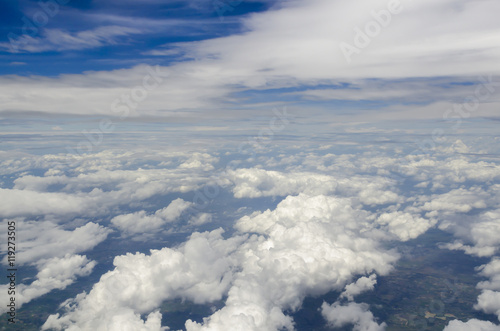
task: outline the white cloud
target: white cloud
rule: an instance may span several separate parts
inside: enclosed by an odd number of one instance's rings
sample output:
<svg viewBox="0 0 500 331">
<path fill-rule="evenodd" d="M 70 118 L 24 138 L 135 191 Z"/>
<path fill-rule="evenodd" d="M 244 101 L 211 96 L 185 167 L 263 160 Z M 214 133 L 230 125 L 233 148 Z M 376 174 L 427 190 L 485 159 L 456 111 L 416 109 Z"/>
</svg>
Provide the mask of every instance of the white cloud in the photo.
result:
<svg viewBox="0 0 500 331">
<path fill-rule="evenodd" d="M 324 302 L 321 308 L 321 311 L 323 316 L 332 327 L 341 327 L 352 324 L 354 331 L 384 331 L 387 325 L 385 323 L 379 324 L 375 321 L 373 314 L 368 309 L 368 305 L 351 302 L 346 305 L 341 305 L 337 302 L 331 305 Z"/>
<path fill-rule="evenodd" d="M 116 312 L 106 321 L 103 321 L 97 330 L 118 331 L 166 331 L 170 329 L 161 326 L 161 314 L 157 311 L 153 312 L 146 316 L 146 321 L 142 320 L 139 314 L 135 314 L 132 309 L 123 309 Z M 72 330 L 77 331 L 90 329 L 85 326 L 82 327 L 73 325 L 66 328 L 66 324 L 58 319 L 59 314 L 54 315 L 50 315 L 40 330 Z M 93 318 L 93 316 L 88 316 L 88 318 Z"/>
<path fill-rule="evenodd" d="M 324 196 L 310 196 L 302 194 L 296 197 L 290 196 L 281 202 L 274 211 L 257 212 L 249 216 L 242 217 L 235 225 L 240 232 L 256 233 L 260 236 L 252 236 L 239 250 L 242 271 L 236 274 L 224 307 L 199 324 L 190 321 L 186 323 L 187 330 L 227 330 L 240 328 L 246 330 L 264 330 L 293 329 L 291 317 L 284 315 L 283 309 L 297 310 L 306 295 L 319 295 L 333 289 L 340 289 L 356 274 L 363 274 L 376 271 L 380 274 L 385 274 L 390 271 L 391 265 L 397 258 L 396 254 L 382 250 L 375 241 L 362 236 L 362 219 L 368 215 L 364 211 L 351 209 L 351 200 Z"/>
<path fill-rule="evenodd" d="M 90 222 L 73 230 L 64 230 L 62 226 L 56 224 L 49 221 L 24 221 L 18 218 L 16 221 L 16 234 L 17 238 L 23 238 L 16 245 L 16 263 L 20 265 L 32 263 L 42 259 L 48 259 L 56 257 L 60 258 L 68 254 L 73 254 L 83 252 L 91 249 L 106 239 L 111 230 L 100 225 Z M 5 265 L 7 262 L 7 256 L 2 261 Z"/>
<path fill-rule="evenodd" d="M 81 213 L 88 210 L 93 199 L 85 198 L 81 196 L 72 196 L 67 194 L 56 192 L 37 192 L 25 190 L 9 189 L 0 189 L 0 199 L 5 202 L 0 209 L 0 215 L 4 217 L 12 217 L 25 215 L 56 214 L 66 214 Z"/>
<path fill-rule="evenodd" d="M 81 277 L 88 276 L 92 271 L 96 263 L 95 261 L 89 261 L 86 256 L 66 254 L 65 256 L 60 258 L 56 257 L 36 262 L 38 273 L 35 280 L 30 285 L 21 284 L 17 284 L 15 296 L 16 300 L 16 307 L 18 308 L 34 299 L 39 297 L 55 289 L 64 289 L 75 281 L 77 277 Z M 0 296 L 7 296 L 7 289 L 8 285 L 1 285 L 2 290 Z M 2 298 L 2 302 L 7 302 L 8 298 Z M 5 312 L 3 305 L 0 311 Z"/>
<path fill-rule="evenodd" d="M 27 174 L 17 175 L 12 188 L 0 188 L 0 197 L 5 203 L 0 206 L 0 216 L 6 217 L 51 215 L 62 216 L 69 218 L 77 216 L 94 217 L 107 215 L 120 206 L 135 206 L 155 195 L 176 192 L 187 192 L 195 190 L 208 182 L 218 158 L 206 153 L 179 152 L 162 155 L 148 155 L 150 162 L 156 158 L 164 162 L 152 169 L 141 168 L 142 164 L 138 164 L 129 170 L 132 155 L 139 157 L 143 155 L 132 153 L 120 154 L 107 151 L 78 157 L 79 161 L 72 167 L 68 167 L 72 156 L 50 156 L 27 158 L 4 161 L 6 172 L 15 173 L 21 170 L 29 170 L 40 167 L 46 167 L 47 171 L 43 177 Z M 30 167 L 22 168 L 25 161 Z M 52 187 L 57 187 L 56 192 Z"/>
<path fill-rule="evenodd" d="M 409 213 L 398 211 L 397 212 L 385 213 L 381 214 L 375 221 L 383 227 L 386 227 L 388 231 L 398 237 L 402 241 L 406 241 L 410 239 L 413 239 L 426 232 L 431 227 L 436 224 L 436 220 L 430 220 L 415 216 Z"/>
<path fill-rule="evenodd" d="M 397 251 L 385 249 L 381 241 L 406 240 L 418 237 L 437 222 L 458 238 L 457 244 L 473 249 L 494 252 L 500 246 L 498 236 L 498 200 L 496 177 L 499 168 L 492 163 L 476 162 L 465 156 L 440 158 L 432 155 L 417 156 L 409 163 L 410 181 L 417 183 L 438 181 L 445 186 L 427 196 L 428 188 L 419 187 L 408 192 L 401 189 L 402 184 L 391 176 L 398 157 L 384 158 L 376 151 L 361 155 L 315 155 L 304 148 L 292 157 L 285 153 L 275 155 L 274 166 L 282 171 L 250 168 L 229 171 L 220 183 L 232 191 L 235 198 L 288 196 L 273 209 L 255 212 L 240 218 L 235 225 L 237 233 L 224 239 L 219 231 L 194 235 L 183 245 L 143 254 L 132 254 L 116 257 L 114 270 L 104 275 L 91 291 L 65 303 L 66 313 L 48 318 L 45 327 L 84 329 L 93 328 L 119 329 L 129 323 L 137 329 L 156 330 L 160 328 L 161 315 L 157 310 L 162 301 L 178 298 L 204 303 L 226 298 L 225 306 L 199 323 L 186 321 L 187 330 L 230 330 L 235 329 L 266 330 L 293 329 L 293 320 L 286 312 L 299 310 L 304 297 L 345 289 L 343 296 L 352 299 L 357 293 L 375 287 L 375 274 L 386 275 L 398 257 Z M 109 208 L 118 213 L 120 204 L 134 203 L 144 209 L 142 199 L 166 193 L 187 192 L 207 183 L 212 172 L 218 173 L 216 154 L 201 153 L 192 157 L 186 152 L 172 156 L 140 154 L 142 158 L 139 164 L 136 154 L 112 154 L 84 155 L 76 168 L 51 168 L 50 157 L 31 159 L 25 173 L 19 175 L 13 170 L 24 169 L 21 160 L 5 162 L 5 169 L 18 177 L 12 190 L 45 194 L 57 187 L 58 194 L 82 198 L 94 196 L 103 214 Z M 48 221 L 30 222 L 20 220 L 26 230 L 28 264 L 39 258 L 53 257 L 53 251 L 76 253 L 94 247 L 110 230 L 91 223 L 71 231 Z M 178 199 L 150 214 L 144 211 L 116 216 L 111 223 L 128 233 L 153 232 L 175 223 L 191 203 Z M 376 330 L 382 327 L 364 305 L 351 303 L 347 306 L 336 304 L 328 307 L 336 314 L 346 309 L 345 319 L 332 317 L 332 323 L 348 323 Z M 488 280 L 477 285 L 484 291 L 478 302 L 478 309 L 496 311 L 496 262 L 479 270 Z M 199 213 L 187 223 L 196 226 L 210 221 L 210 213 Z M 44 176 L 29 175 L 30 167 L 46 171 Z M 489 182 L 477 183 L 490 174 L 494 177 Z M 68 242 L 53 243 L 58 237 L 69 238 Z M 87 216 L 94 211 L 85 211 L 81 214 Z M 432 212 L 432 218 L 421 215 Z"/>
<path fill-rule="evenodd" d="M 115 257 L 115 269 L 104 275 L 89 294 L 83 294 L 76 298 L 65 315 L 49 317 L 45 326 L 96 328 L 124 314 L 135 323 L 140 323 L 138 315 L 151 312 L 164 300 L 182 297 L 198 303 L 211 302 L 227 294 L 226 305 L 199 324 L 189 320 L 185 323 L 187 330 L 219 329 L 274 330 L 282 328 L 293 329 L 292 319 L 284 314 L 285 309 L 298 310 L 305 295 L 325 293 L 333 289 L 341 289 L 354 275 L 375 272 L 386 275 L 391 269 L 391 265 L 397 258 L 396 253 L 383 250 L 375 240 L 363 236 L 365 221 L 369 213 L 351 208 L 351 200 L 324 196 L 309 196 L 302 194 L 296 197 L 289 196 L 274 209 L 241 218 L 235 225 L 240 234 L 223 240 L 220 230 L 201 234 L 193 234 L 187 242 L 176 249 L 165 248 L 159 251 L 152 251 L 150 255 L 138 254 Z M 246 233 L 254 234 L 248 238 Z"/>
<path fill-rule="evenodd" d="M 209 53 L 230 67 L 239 68 L 239 72 L 256 72 L 267 68 L 271 75 L 293 77 L 304 80 L 327 79 L 335 74 L 339 77 L 362 77 L 441 76 L 471 74 L 471 68 L 460 68 L 461 63 L 481 59 L 490 65 L 475 64 L 474 71 L 490 72 L 499 47 L 500 40 L 494 35 L 499 26 L 494 15 L 488 14 L 483 18 L 481 14 L 498 5 L 491 1 L 481 3 L 469 1 L 463 6 L 458 7 L 458 1 L 443 0 L 414 3 L 401 1 L 402 13 L 394 16 L 389 26 L 383 29 L 368 47 L 362 49 L 360 54 L 349 66 L 339 48 L 341 42 L 353 43 L 355 35 L 353 28 L 359 26 L 362 30 L 367 22 L 374 21 L 371 10 L 379 11 L 387 8 L 387 1 L 362 1 L 354 5 L 341 2 L 315 0 L 289 2 L 274 10 L 250 16 L 244 22 L 249 31 L 241 35 L 221 38 L 200 43 L 195 49 L 198 59 Z M 259 76 L 248 78 L 248 83 L 259 84 Z M 463 58 L 456 57 L 459 52 L 474 52 Z M 297 29 L 296 22 L 301 22 L 301 28 Z M 410 68 L 407 63 L 418 63 Z M 420 17 L 426 17 L 425 23 Z"/>
<path fill-rule="evenodd" d="M 112 224 L 126 234 L 129 235 L 144 233 L 148 233 L 160 230 L 169 223 L 176 222 L 184 211 L 188 209 L 193 204 L 184 200 L 179 198 L 174 200 L 166 207 L 160 210 L 158 210 L 153 214 L 148 215 L 145 211 L 141 211 L 130 214 L 121 215 L 114 217 L 111 221 Z"/>
<path fill-rule="evenodd" d="M 478 297 L 478 301 L 474 308 L 480 310 L 484 311 L 485 313 L 496 314 L 500 321 L 500 292 L 488 290 L 483 290 L 481 294 Z"/>
<path fill-rule="evenodd" d="M 121 26 L 102 26 L 94 29 L 82 31 L 74 33 L 57 29 L 45 29 L 40 32 L 41 36 L 32 36 L 25 34 L 12 38 L 11 42 L 0 43 L 0 47 L 9 52 L 16 53 L 22 53 L 26 52 L 33 53 L 52 51 L 58 51 L 77 50 L 90 49 L 120 43 L 119 38 L 122 37 L 143 32 L 139 29 Z"/>
<path fill-rule="evenodd" d="M 193 153 L 186 161 L 179 165 L 179 169 L 198 169 L 208 171 L 214 170 L 214 166 L 212 164 L 217 162 L 218 158 L 206 153 Z"/>
<path fill-rule="evenodd" d="M 483 191 L 480 187 L 473 187 L 469 189 L 464 189 L 462 188 L 450 191 L 446 193 L 432 196 L 430 202 L 426 202 L 421 209 L 428 211 L 439 211 L 455 213 L 466 213 L 474 209 L 483 209 L 487 207 L 487 205 L 483 198 L 488 196 L 488 193 Z"/>
<path fill-rule="evenodd" d="M 480 289 L 486 289 L 500 291 L 500 259 L 496 258 L 487 264 L 479 267 L 477 269 L 480 275 L 491 279 L 488 281 L 483 281 L 478 283 L 477 286 Z"/>
<path fill-rule="evenodd" d="M 265 196 L 283 196 L 302 193 L 313 195 L 338 193 L 344 196 L 348 196 L 357 195 L 362 204 L 375 205 L 399 202 L 401 199 L 398 194 L 391 190 L 394 183 L 390 178 L 361 176 L 354 176 L 346 177 L 340 174 L 338 177 L 309 172 L 292 172 L 288 173 L 254 168 L 248 169 L 240 169 L 227 171 L 228 179 L 233 182 L 233 193 L 236 198 L 253 198 Z"/>
<path fill-rule="evenodd" d="M 450 321 L 443 331 L 496 331 L 500 330 L 500 326 L 494 324 L 488 321 L 482 321 L 475 319 L 471 319 L 470 321 L 464 322 L 457 320 Z"/>
<path fill-rule="evenodd" d="M 345 289 L 340 296 L 342 298 L 344 297 L 351 301 L 353 300 L 353 297 L 363 292 L 373 290 L 375 285 L 377 282 L 376 277 L 376 273 L 367 277 L 361 277 L 354 283 L 346 285 Z"/>
<path fill-rule="evenodd" d="M 443 247 L 454 250 L 463 250 L 468 254 L 480 256 L 492 256 L 500 249 L 500 211 L 498 210 L 489 211 L 482 213 L 475 217 L 466 217 L 461 223 L 459 218 L 453 222 L 447 221 L 442 223 L 440 227 L 453 232 L 460 238 L 454 242 L 443 245 Z M 493 188 L 491 192 L 496 192 Z M 465 243 L 470 243 L 473 245 L 468 245 Z"/>
<path fill-rule="evenodd" d="M 305 193 L 308 194 L 327 194 L 333 192 L 337 185 L 335 178 L 329 176 L 311 173 L 299 173 L 287 174 L 275 171 L 269 171 L 262 169 L 253 168 L 249 169 L 245 169 L 229 170 L 228 177 L 234 184 L 233 193 L 236 198 L 253 198 L 265 196 L 285 196 L 291 194 Z"/>
<path fill-rule="evenodd" d="M 68 313 L 61 316 L 57 314 L 49 317 L 42 329 L 54 328 L 59 329 L 103 329 L 118 330 L 128 324 L 142 326 L 136 330 L 159 330 L 161 315 L 153 311 L 164 300 L 178 297 L 188 299 L 198 303 L 203 303 L 219 300 L 227 291 L 232 278 L 232 268 L 237 262 L 231 254 L 244 238 L 236 237 L 226 240 L 222 238 L 222 229 L 207 233 L 194 233 L 187 242 L 177 249 L 164 248 L 160 250 L 152 250 L 150 255 L 136 253 L 116 257 L 114 261 L 115 269 L 103 275 L 100 280 L 88 294 L 83 293 L 65 304 Z M 152 311 L 145 322 L 141 320 L 139 313 L 144 314 Z"/>
</svg>

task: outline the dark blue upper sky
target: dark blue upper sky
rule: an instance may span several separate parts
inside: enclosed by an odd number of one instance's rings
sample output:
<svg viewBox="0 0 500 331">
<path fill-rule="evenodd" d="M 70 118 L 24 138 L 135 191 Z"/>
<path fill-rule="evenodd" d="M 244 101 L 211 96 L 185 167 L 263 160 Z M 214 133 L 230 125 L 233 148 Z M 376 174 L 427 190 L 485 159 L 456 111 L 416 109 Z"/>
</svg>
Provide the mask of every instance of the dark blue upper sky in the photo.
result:
<svg viewBox="0 0 500 331">
<path fill-rule="evenodd" d="M 0 20 L 1 24 L 0 37 L 0 55 L 1 59 L 0 74 L 42 75 L 51 76 L 63 73 L 78 73 L 90 70 L 108 70 L 133 66 L 139 63 L 153 63 L 163 65 L 179 60 L 176 56 L 151 56 L 148 52 L 160 47 L 164 48 L 173 43 L 196 41 L 230 35 L 239 32 L 241 28 L 237 18 L 253 12 L 261 12 L 269 8 L 270 2 L 221 0 L 207 1 L 160 1 L 150 0 L 141 2 L 106 0 L 101 1 L 81 0 L 76 1 L 56 0 L 42 1 L 23 0 L 14 2 L 1 2 L 0 7 Z M 56 31 L 64 33 L 63 38 L 69 39 L 67 44 L 62 39 L 57 43 L 48 35 Z M 26 35 L 40 41 L 25 40 Z M 113 31 L 98 31 L 100 30 L 113 27 Z M 69 40 L 77 37 L 81 40 Z M 88 42 L 85 38 L 93 40 Z"/>
</svg>

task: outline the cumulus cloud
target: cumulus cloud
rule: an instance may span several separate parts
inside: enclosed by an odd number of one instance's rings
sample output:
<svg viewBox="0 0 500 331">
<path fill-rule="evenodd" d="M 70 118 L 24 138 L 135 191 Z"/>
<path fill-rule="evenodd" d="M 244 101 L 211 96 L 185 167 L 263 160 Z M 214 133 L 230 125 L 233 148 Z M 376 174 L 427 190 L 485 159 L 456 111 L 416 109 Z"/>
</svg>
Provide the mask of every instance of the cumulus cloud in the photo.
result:
<svg viewBox="0 0 500 331">
<path fill-rule="evenodd" d="M 182 199 L 179 198 L 174 200 L 166 207 L 160 210 L 158 210 L 153 214 L 148 215 L 145 211 L 141 211 L 130 214 L 121 215 L 114 217 L 111 221 L 112 224 L 123 232 L 128 235 L 151 232 L 159 230 L 169 223 L 177 221 L 181 214 L 193 204 Z"/>
<path fill-rule="evenodd" d="M 64 229 L 61 225 L 48 221 L 29 221 L 19 218 L 5 220 L 4 225 L 7 229 L 7 222 L 15 222 L 16 232 L 15 237 L 16 249 L 15 262 L 16 266 L 31 265 L 36 266 L 38 273 L 34 281 L 28 285 L 18 280 L 16 291 L 16 305 L 20 306 L 55 289 L 63 289 L 74 282 L 78 277 L 89 276 L 97 262 L 88 260 L 86 256 L 75 254 L 93 249 L 97 245 L 105 240 L 111 231 L 103 226 L 91 222 L 71 230 Z M 1 262 L 7 266 L 9 256 L 5 255 Z M 2 253 L 6 253 L 7 247 L 2 247 Z M 2 290 L 2 296 L 7 294 L 7 290 Z"/>
<path fill-rule="evenodd" d="M 234 329 L 265 330 L 293 329 L 293 320 L 288 312 L 299 310 L 305 296 L 344 290 L 342 297 L 351 300 L 361 291 L 372 289 L 376 283 L 376 275 L 386 275 L 398 257 L 396 251 L 385 248 L 381 241 L 404 241 L 415 238 L 436 224 L 455 235 L 459 244 L 495 252 L 499 245 L 496 226 L 498 202 L 495 183 L 475 184 L 483 178 L 474 174 L 474 168 L 494 175 L 496 168 L 489 163 L 473 162 L 463 156 L 456 164 L 455 174 L 449 175 L 451 159 L 444 161 L 432 156 L 416 157 L 408 167 L 414 169 L 410 178 L 417 183 L 436 180 L 447 185 L 453 183 L 462 186 L 427 194 L 432 188 L 424 186 L 405 191 L 401 189 L 402 184 L 392 177 L 395 159 L 366 154 L 359 158 L 354 155 L 313 155 L 307 152 L 299 152 L 292 157 L 276 155 L 274 167 L 286 167 L 280 171 L 255 168 L 229 170 L 221 182 L 223 187 L 231 189 L 235 198 L 248 198 L 286 196 L 275 208 L 249 213 L 235 222 L 236 234 L 224 237 L 220 230 L 194 235 L 181 246 L 154 251 L 147 255 L 138 253 L 115 257 L 115 269 L 104 275 L 91 291 L 65 303 L 65 313 L 50 316 L 44 328 L 67 329 L 106 328 L 112 330 L 122 328 L 128 323 L 137 329 L 156 330 L 160 328 L 161 315 L 157 310 L 163 301 L 180 298 L 200 303 L 207 303 L 225 298 L 225 305 L 201 322 L 186 321 L 186 330 L 230 330 Z M 110 199 L 109 206 L 117 207 L 110 194 L 128 199 L 149 197 L 166 192 L 187 192 L 207 181 L 217 162 L 210 154 L 193 156 L 181 153 L 173 157 L 155 156 L 151 166 L 141 166 L 129 156 L 104 157 L 98 162 L 90 156 L 84 156 L 76 172 L 51 170 L 41 177 L 24 172 L 12 185 L 14 190 L 47 193 L 56 187 L 65 194 L 84 196 L 97 188 L 92 194 Z M 177 198 L 166 207 L 150 213 L 144 211 L 118 215 L 110 223 L 127 233 L 154 232 L 174 224 L 191 203 Z M 86 249 L 72 233 L 51 222 L 39 221 L 40 226 L 48 228 L 47 239 L 41 230 L 27 254 L 32 262 L 37 257 L 36 246 L 78 253 Z M 331 323 L 352 324 L 359 328 L 382 329 L 365 305 L 351 302 L 346 306 L 339 303 L 325 306 L 324 311 L 333 310 Z M 476 308 L 496 313 L 496 261 L 477 270 L 490 279 L 477 285 L 484 290 Z M 90 242 L 109 230 L 90 223 L 79 227 L 81 238 L 87 238 Z M 196 226 L 209 223 L 210 213 L 200 213 L 189 219 L 188 224 Z M 56 233 L 71 237 L 77 248 L 65 243 L 50 247 Z M 35 232 L 36 225 L 27 222 L 25 228 Z M 40 258 L 54 257 L 40 249 Z M 342 321 L 342 315 L 351 316 Z"/>
<path fill-rule="evenodd" d="M 226 240 L 221 237 L 223 231 L 219 229 L 209 233 L 194 233 L 187 242 L 177 249 L 164 248 L 160 250 L 152 250 L 149 256 L 141 253 L 117 256 L 114 261 L 115 269 L 103 275 L 100 280 L 89 293 L 83 293 L 65 304 L 67 312 L 63 315 L 56 314 L 49 317 L 42 329 L 99 329 L 110 327 L 109 330 L 118 330 L 127 324 L 139 326 L 138 330 L 159 330 L 161 314 L 153 311 L 164 300 L 178 297 L 191 300 L 198 304 L 220 300 L 227 291 L 233 276 L 232 269 L 237 262 L 232 254 L 244 237 L 236 237 Z M 140 314 L 150 313 L 145 321 L 141 321 Z M 132 330 L 129 326 L 126 330 Z"/>
<path fill-rule="evenodd" d="M 186 322 L 186 330 L 224 330 L 228 329 L 263 330 L 294 329 L 291 317 L 284 315 L 284 309 L 298 310 L 305 295 L 318 295 L 333 289 L 340 289 L 356 274 L 363 274 L 375 271 L 383 275 L 391 270 L 391 263 L 397 259 L 397 255 L 383 250 L 374 240 L 365 237 L 360 233 L 362 225 L 356 221 L 367 216 L 361 211 L 352 209 L 348 199 L 300 194 L 296 197 L 290 196 L 281 202 L 274 211 L 257 212 L 249 216 L 242 217 L 236 224 L 238 231 L 260 234 L 249 239 L 241 248 L 242 271 L 235 275 L 233 285 L 229 291 L 225 306 L 199 324 L 191 321 Z"/>
<path fill-rule="evenodd" d="M 490 279 L 487 281 L 483 281 L 477 284 L 478 289 L 484 289 L 495 290 L 500 291 L 500 259 L 496 258 L 487 264 L 479 267 L 477 269 L 480 275 Z"/>
<path fill-rule="evenodd" d="M 16 245 L 16 263 L 20 265 L 33 263 L 39 260 L 57 257 L 61 258 L 67 254 L 74 254 L 86 251 L 91 249 L 106 239 L 111 230 L 95 223 L 90 222 L 73 230 L 66 230 L 61 226 L 49 221 L 26 221 L 19 219 L 16 220 L 17 238 L 22 238 Z M 7 262 L 7 256 L 2 261 L 5 265 Z"/>
<path fill-rule="evenodd" d="M 355 296 L 362 293 L 366 291 L 373 290 L 375 285 L 377 282 L 376 277 L 376 273 L 367 277 L 361 277 L 354 283 L 346 285 L 345 289 L 340 296 L 341 298 L 345 297 L 351 302 Z"/>
<path fill-rule="evenodd" d="M 179 165 L 179 169 L 194 169 L 208 171 L 215 169 L 212 163 L 216 163 L 219 159 L 207 153 L 192 153 L 189 158 Z"/>
<path fill-rule="evenodd" d="M 443 248 L 458 250 L 462 250 L 467 254 L 481 256 L 493 256 L 498 250 L 500 246 L 499 236 L 500 234 L 500 227 L 498 210 L 481 213 L 477 216 L 472 218 L 472 222 L 462 225 L 455 226 L 454 232 L 464 239 L 457 239 L 455 242 L 442 245 Z M 500 320 L 500 279 L 498 275 L 500 270 L 500 263 L 497 258 L 493 258 L 489 263 L 476 268 L 480 275 L 490 279 L 477 283 L 477 287 L 482 290 L 478 298 L 474 308 L 490 314 L 496 314 Z M 500 326 L 491 324 L 491 325 L 486 322 L 471 320 L 465 324 L 458 322 L 449 325 L 450 330 L 463 330 L 470 325 L 471 329 L 478 330 L 500 330 Z M 464 240 L 469 242 L 473 245 L 465 245 Z"/>
<path fill-rule="evenodd" d="M 81 213 L 89 208 L 94 199 L 90 196 L 86 198 L 79 196 L 72 196 L 64 193 L 54 192 L 37 192 L 25 190 L 9 189 L 4 189 L 0 188 L 0 198 L 5 202 L 0 209 L 0 215 L 4 217 L 12 217 L 26 215 L 55 214 L 66 214 Z"/>
<path fill-rule="evenodd" d="M 309 172 L 295 172 L 287 173 L 269 170 L 254 168 L 242 169 L 232 170 L 228 172 L 228 179 L 231 180 L 234 186 L 232 190 L 236 198 L 253 198 L 265 196 L 283 196 L 302 193 L 314 195 L 322 194 L 326 195 L 336 193 L 349 196 L 356 194 L 361 202 L 368 205 L 376 205 L 392 203 L 401 201 L 400 196 L 395 192 L 394 183 L 388 178 L 355 176 L 347 178 L 340 175 L 338 177 Z"/>
<path fill-rule="evenodd" d="M 39 297 L 55 289 L 64 289 L 75 281 L 77 277 L 81 277 L 88 276 L 92 271 L 97 262 L 89 261 L 86 256 L 66 254 L 63 258 L 56 257 L 36 262 L 38 273 L 35 280 L 30 285 L 18 284 L 16 290 L 16 307 L 18 308 L 34 299 Z M 1 285 L 2 290 L 0 296 L 7 296 L 7 289 L 10 285 Z M 2 302 L 7 302 L 8 298 L 3 298 Z M 0 311 L 6 312 L 3 305 Z"/>
<path fill-rule="evenodd" d="M 496 314 L 500 321 L 500 291 L 484 290 L 478 297 L 478 301 L 474 308 L 484 311 L 485 313 Z"/>
<path fill-rule="evenodd" d="M 320 309 L 323 316 L 332 327 L 341 327 L 352 324 L 354 331 L 383 331 L 387 327 L 386 323 L 378 324 L 373 315 L 368 309 L 368 305 L 351 302 L 346 305 L 341 305 L 337 303 L 330 305 L 324 302 Z"/>
<path fill-rule="evenodd" d="M 482 321 L 475 319 L 471 319 L 470 321 L 464 322 L 457 320 L 450 321 L 448 325 L 445 327 L 444 331 L 496 331 L 500 330 L 500 326 L 494 324 L 488 321 Z"/>
<path fill-rule="evenodd" d="M 376 222 L 382 226 L 387 228 L 388 232 L 398 237 L 402 241 L 406 241 L 410 239 L 413 239 L 426 232 L 431 227 L 436 224 L 436 220 L 432 220 L 421 218 L 405 212 L 397 211 L 398 212 L 384 213 L 377 218 Z"/>
<path fill-rule="evenodd" d="M 464 189 L 462 188 L 450 191 L 443 194 L 432 196 L 431 201 L 427 202 L 423 205 L 422 209 L 428 211 L 433 211 L 428 215 L 436 215 L 438 211 L 455 213 L 457 212 L 466 213 L 474 209 L 483 209 L 487 207 L 487 203 L 483 200 L 489 196 L 489 193 L 483 191 L 480 187 L 473 187 L 469 189 Z"/>
<path fill-rule="evenodd" d="M 137 314 L 151 313 L 164 300 L 180 297 L 199 303 L 210 302 L 227 296 L 225 306 L 204 320 L 201 324 L 188 320 L 185 325 L 187 330 L 237 329 L 262 330 L 293 329 L 293 319 L 285 314 L 285 309 L 298 310 L 305 295 L 325 293 L 333 289 L 342 289 L 354 275 L 372 273 L 387 274 L 398 255 L 381 248 L 376 240 L 364 236 L 365 223 L 357 221 L 370 215 L 365 211 L 352 209 L 350 199 L 300 194 L 295 197 L 291 196 L 282 201 L 274 211 L 258 212 L 237 221 L 236 228 L 239 234 L 223 240 L 221 230 L 200 234 L 193 234 L 187 242 L 176 249 L 165 248 L 159 251 L 152 251 L 150 255 L 138 254 L 115 257 L 115 269 L 104 275 L 90 293 L 81 295 L 68 305 L 68 312 L 61 316 L 53 315 L 47 321 L 44 327 L 65 327 L 96 328 L 122 314 L 126 314 L 135 323 L 141 322 Z M 354 286 L 367 288 L 375 279 L 373 275 L 365 281 L 360 279 Z"/>
<path fill-rule="evenodd" d="M 500 247 L 500 211 L 498 210 L 484 212 L 475 217 L 466 218 L 467 222 L 445 222 L 440 226 L 444 229 L 448 229 L 456 233 L 457 236 L 462 238 L 452 243 L 444 244 L 443 247 L 454 250 L 463 250 L 468 254 L 480 256 L 491 256 L 495 254 Z M 466 244 L 471 243 L 472 245 Z"/>
<path fill-rule="evenodd" d="M 250 169 L 239 169 L 229 171 L 228 176 L 234 185 L 233 191 L 235 198 L 253 198 L 265 196 L 285 196 L 291 194 L 305 193 L 308 194 L 327 194 L 334 191 L 337 185 L 335 178 L 329 176 L 312 173 L 299 173 L 287 174 L 276 171 L 268 171 L 263 169 L 254 168 Z"/>
<path fill-rule="evenodd" d="M 155 195 L 177 192 L 188 192 L 199 188 L 208 181 L 214 164 L 219 159 L 206 153 L 180 153 L 159 157 L 165 162 L 152 169 L 145 169 L 138 165 L 133 169 L 124 169 L 130 165 L 114 160 L 115 154 L 111 153 L 102 153 L 81 158 L 73 169 L 62 166 L 57 161 L 70 163 L 71 155 L 61 159 L 52 160 L 48 157 L 29 161 L 35 163 L 39 162 L 48 168 L 45 176 L 37 176 L 30 174 L 24 174 L 15 179 L 13 188 L 0 188 L 0 197 L 5 203 L 0 206 L 0 217 L 53 215 L 66 217 L 83 216 L 106 216 L 117 207 L 137 204 Z M 18 164 L 26 160 L 11 160 L 3 162 L 11 172 L 19 171 Z M 125 159 L 130 154 L 116 156 Z M 52 168 L 55 163 L 63 172 L 56 168 Z"/>
</svg>

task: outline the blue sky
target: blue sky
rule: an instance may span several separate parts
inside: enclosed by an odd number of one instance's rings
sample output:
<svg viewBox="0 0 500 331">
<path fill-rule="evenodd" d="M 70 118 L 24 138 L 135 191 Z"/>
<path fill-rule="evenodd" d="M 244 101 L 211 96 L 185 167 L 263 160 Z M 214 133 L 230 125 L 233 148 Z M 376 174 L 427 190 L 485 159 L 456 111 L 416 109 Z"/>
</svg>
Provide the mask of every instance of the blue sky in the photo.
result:
<svg viewBox="0 0 500 331">
<path fill-rule="evenodd" d="M 116 26 L 116 35 L 95 44 L 85 46 L 83 40 L 80 45 L 60 45 L 52 48 L 21 51 L 12 56 L 7 55 L 13 50 L 4 48 L 2 74 L 20 74 L 27 75 L 36 74 L 52 76 L 64 73 L 80 73 L 87 70 L 109 70 L 141 63 L 169 64 L 175 57 L 159 59 L 144 53 L 160 46 L 175 43 L 201 40 L 223 36 L 240 30 L 236 17 L 250 13 L 265 10 L 269 4 L 258 2 L 243 2 L 225 7 L 217 3 L 202 2 L 170 1 L 121 2 L 111 1 L 70 1 L 65 4 L 55 2 L 42 6 L 36 1 L 2 2 L 2 29 L 1 42 L 8 42 L 10 33 L 16 43 L 26 30 L 33 38 L 41 38 L 47 30 L 58 30 L 73 34 L 83 31 L 90 31 L 105 26 Z M 23 65 L 15 64 L 23 61 Z"/>
<path fill-rule="evenodd" d="M 407 130 L 408 135 L 418 126 L 426 129 L 454 125 L 460 120 L 460 130 L 465 130 L 472 120 L 487 122 L 498 117 L 499 93 L 498 82 L 499 24 L 495 14 L 498 3 L 490 0 L 474 1 L 442 0 L 415 3 L 407 0 L 350 2 L 321 0 L 305 1 L 154 1 L 79 1 L 45 1 L 3 2 L 0 41 L 0 119 L 9 133 L 58 131 L 74 134 L 96 126 L 105 117 L 122 123 L 117 130 L 149 130 L 148 123 L 164 123 L 166 131 L 174 123 L 181 125 L 238 128 L 255 128 L 271 116 L 273 107 L 285 107 L 295 115 L 304 134 L 329 134 L 332 130 L 343 132 L 346 126 Z M 138 92 L 150 72 L 156 72 L 159 84 L 138 99 L 124 117 L 117 118 L 117 101 Z M 469 110 L 455 109 L 466 104 L 472 99 Z"/>
</svg>

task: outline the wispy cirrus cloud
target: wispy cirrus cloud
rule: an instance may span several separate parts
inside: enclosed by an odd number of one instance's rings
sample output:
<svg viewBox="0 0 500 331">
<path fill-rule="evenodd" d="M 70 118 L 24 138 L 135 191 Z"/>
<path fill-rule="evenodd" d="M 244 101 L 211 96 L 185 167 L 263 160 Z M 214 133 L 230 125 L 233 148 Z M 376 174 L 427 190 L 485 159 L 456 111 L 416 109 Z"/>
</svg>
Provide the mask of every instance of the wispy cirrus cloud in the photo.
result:
<svg viewBox="0 0 500 331">
<path fill-rule="evenodd" d="M 144 33 L 139 29 L 113 25 L 115 26 L 104 26 L 93 29 L 76 32 L 71 32 L 60 29 L 46 29 L 41 32 L 40 36 L 32 36 L 25 34 L 12 41 L 16 47 L 12 47 L 11 42 L 6 42 L 0 43 L 0 47 L 8 52 L 17 53 L 21 52 L 36 53 L 54 51 L 82 50 L 102 47 L 108 45 L 114 45 L 127 42 L 125 38 L 130 35 Z"/>
</svg>

